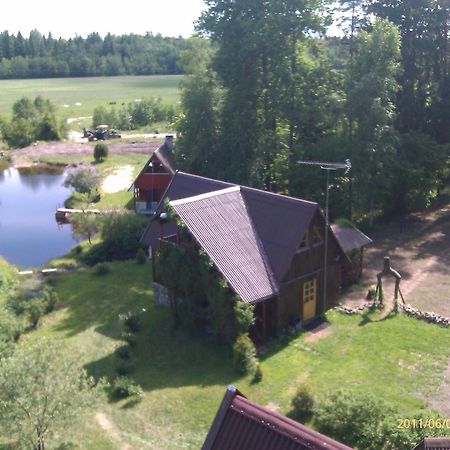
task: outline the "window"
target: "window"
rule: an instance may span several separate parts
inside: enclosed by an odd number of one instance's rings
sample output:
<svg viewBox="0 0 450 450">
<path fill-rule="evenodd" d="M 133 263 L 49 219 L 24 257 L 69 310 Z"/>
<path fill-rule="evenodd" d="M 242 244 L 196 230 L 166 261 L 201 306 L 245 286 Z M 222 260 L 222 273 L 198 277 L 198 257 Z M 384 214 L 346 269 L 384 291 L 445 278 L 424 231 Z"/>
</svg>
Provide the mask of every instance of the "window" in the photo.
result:
<svg viewBox="0 0 450 450">
<path fill-rule="evenodd" d="M 309 247 L 309 230 L 307 230 L 299 247 L 297 251 L 298 252 L 305 250 Z"/>
<path fill-rule="evenodd" d="M 305 281 L 303 284 L 303 302 L 304 304 L 312 302 L 315 302 L 316 298 L 316 279 L 311 279 L 313 280 Z"/>
<path fill-rule="evenodd" d="M 321 244 L 323 241 L 322 236 L 317 227 L 313 227 L 312 240 L 312 244 L 315 245 Z"/>
</svg>

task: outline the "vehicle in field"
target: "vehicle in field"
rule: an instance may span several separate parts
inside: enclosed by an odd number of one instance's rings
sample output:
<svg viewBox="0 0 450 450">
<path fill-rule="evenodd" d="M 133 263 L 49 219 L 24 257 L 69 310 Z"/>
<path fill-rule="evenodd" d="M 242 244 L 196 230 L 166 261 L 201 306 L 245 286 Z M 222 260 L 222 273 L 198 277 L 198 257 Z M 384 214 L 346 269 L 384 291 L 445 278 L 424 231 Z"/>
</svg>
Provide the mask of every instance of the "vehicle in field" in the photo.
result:
<svg viewBox="0 0 450 450">
<path fill-rule="evenodd" d="M 98 125 L 93 131 L 89 129 L 83 128 L 83 137 L 88 138 L 89 141 L 101 140 L 105 140 L 117 138 L 121 138 L 121 136 L 116 129 L 112 128 L 110 129 L 108 125 Z"/>
</svg>

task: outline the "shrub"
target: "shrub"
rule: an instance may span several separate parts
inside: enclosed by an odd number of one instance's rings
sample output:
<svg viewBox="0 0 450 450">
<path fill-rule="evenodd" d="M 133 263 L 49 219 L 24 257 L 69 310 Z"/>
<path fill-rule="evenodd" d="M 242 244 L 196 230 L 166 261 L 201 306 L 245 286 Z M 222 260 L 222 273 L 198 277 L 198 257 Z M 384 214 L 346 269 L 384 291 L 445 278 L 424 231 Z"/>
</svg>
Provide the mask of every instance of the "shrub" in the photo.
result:
<svg viewBox="0 0 450 450">
<path fill-rule="evenodd" d="M 94 158 L 97 162 L 101 161 L 108 156 L 109 150 L 107 144 L 103 142 L 100 142 L 95 145 L 93 154 Z"/>
<path fill-rule="evenodd" d="M 244 374 L 255 374 L 257 368 L 258 362 L 256 356 L 256 350 L 253 341 L 249 338 L 248 334 L 241 334 L 236 340 L 233 346 L 233 366 L 239 373 Z"/>
<path fill-rule="evenodd" d="M 18 317 L 14 314 L 10 312 L 5 309 L 0 309 L 0 340 L 7 342 L 17 341 L 23 332 L 24 328 L 22 319 Z"/>
<path fill-rule="evenodd" d="M 141 386 L 129 377 L 125 376 L 120 376 L 115 379 L 113 386 L 113 392 L 115 397 L 119 399 L 124 398 L 131 397 L 129 396 L 143 397 L 144 393 Z"/>
<path fill-rule="evenodd" d="M 110 266 L 106 263 L 100 263 L 96 264 L 93 271 L 94 275 L 99 276 L 103 276 L 109 273 L 110 273 Z"/>
<path fill-rule="evenodd" d="M 387 406 L 387 405 L 373 396 L 367 393 L 359 394 L 343 391 L 339 391 L 332 394 L 315 408 L 315 423 L 319 431 L 336 439 L 345 443 L 351 447 L 368 450 L 378 450 L 383 447 L 384 435 L 385 433 L 383 421 L 385 417 L 391 415 L 392 411 Z"/>
<path fill-rule="evenodd" d="M 136 261 L 137 263 L 142 265 L 143 263 L 144 265 L 147 260 L 147 256 L 145 252 L 142 248 L 139 248 L 136 254 Z"/>
<path fill-rule="evenodd" d="M 132 332 L 123 332 L 121 336 L 123 340 L 125 340 L 130 346 L 131 347 L 135 347 L 137 344 L 137 336 Z"/>
<path fill-rule="evenodd" d="M 132 353 L 131 349 L 129 345 L 124 345 L 117 348 L 116 348 L 115 352 L 118 357 L 122 359 L 129 360 L 132 358 Z"/>
<path fill-rule="evenodd" d="M 292 407 L 289 415 L 294 419 L 303 422 L 309 421 L 312 417 L 314 412 L 314 406 L 315 402 L 311 391 L 309 387 L 303 384 L 298 387 L 294 396 L 291 401 L 291 405 Z"/>
<path fill-rule="evenodd" d="M 141 327 L 140 323 L 140 319 L 138 315 L 130 312 L 126 312 L 128 313 L 122 314 L 118 317 L 124 322 L 124 326 L 131 332 L 135 333 L 139 331 Z"/>
<path fill-rule="evenodd" d="M 134 364 L 129 360 L 127 360 L 121 359 L 117 361 L 116 366 L 116 370 L 119 375 L 127 375 L 131 373 L 134 369 Z"/>
<path fill-rule="evenodd" d="M 54 310 L 55 307 L 59 300 L 57 293 L 51 287 L 47 286 L 43 288 L 41 300 L 42 299 L 45 305 L 45 314 L 47 314 Z"/>
<path fill-rule="evenodd" d="M 5 358 L 9 358 L 13 354 L 15 349 L 15 345 L 13 342 L 9 341 L 4 341 L 0 338 L 0 360 L 4 359 Z"/>
<path fill-rule="evenodd" d="M 28 315 L 30 322 L 31 328 L 37 328 L 39 321 L 43 315 L 45 315 L 47 307 L 47 304 L 43 298 L 34 298 L 26 301 L 24 311 Z"/>
<path fill-rule="evenodd" d="M 257 383 L 261 381 L 263 377 L 263 373 L 260 365 L 258 362 L 255 373 L 254 374 L 252 382 Z"/>
<path fill-rule="evenodd" d="M 146 224 L 145 219 L 134 214 L 125 214 L 111 213 L 103 216 L 101 222 L 101 234 L 103 241 L 102 243 L 92 246 L 82 259 L 86 264 L 91 265 L 105 261 L 129 259 L 135 257 L 137 251 L 140 247 L 139 241 Z"/>
<path fill-rule="evenodd" d="M 255 322 L 254 310 L 254 306 L 239 300 L 237 300 L 234 306 L 234 312 L 236 324 L 237 331 L 238 335 L 243 333 L 247 333 L 249 329 Z"/>
<path fill-rule="evenodd" d="M 98 172 L 93 168 L 89 166 L 85 165 L 81 165 L 69 171 L 64 182 L 64 186 L 68 187 L 72 187 L 78 192 L 82 194 L 86 194 L 90 195 L 98 186 L 100 178 Z"/>
</svg>

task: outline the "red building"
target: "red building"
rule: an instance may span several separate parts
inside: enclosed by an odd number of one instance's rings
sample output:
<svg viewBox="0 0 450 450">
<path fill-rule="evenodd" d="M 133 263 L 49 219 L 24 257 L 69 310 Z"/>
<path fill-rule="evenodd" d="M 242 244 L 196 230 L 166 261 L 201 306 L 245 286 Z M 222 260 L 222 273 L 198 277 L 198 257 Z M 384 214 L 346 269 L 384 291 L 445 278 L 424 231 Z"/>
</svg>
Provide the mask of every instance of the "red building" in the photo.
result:
<svg viewBox="0 0 450 450">
<path fill-rule="evenodd" d="M 166 136 L 164 143 L 154 151 L 140 173 L 135 180 L 130 188 L 134 193 L 134 205 L 136 213 L 154 215 L 158 204 L 162 198 L 175 173 L 174 165 L 172 156 L 173 146 L 173 136 Z"/>
</svg>

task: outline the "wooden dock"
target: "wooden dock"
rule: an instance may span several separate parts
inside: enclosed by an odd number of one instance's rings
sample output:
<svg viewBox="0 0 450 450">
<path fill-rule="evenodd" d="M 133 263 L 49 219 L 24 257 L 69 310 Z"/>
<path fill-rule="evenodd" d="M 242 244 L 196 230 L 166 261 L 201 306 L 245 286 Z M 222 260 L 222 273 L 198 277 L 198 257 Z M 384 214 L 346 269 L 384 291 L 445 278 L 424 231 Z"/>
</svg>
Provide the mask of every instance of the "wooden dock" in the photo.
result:
<svg viewBox="0 0 450 450">
<path fill-rule="evenodd" d="M 97 214 L 99 214 L 102 212 L 98 209 L 79 209 L 61 208 L 57 208 L 55 215 L 56 219 L 58 220 L 62 220 L 67 219 L 68 215 L 75 213 Z"/>
</svg>

